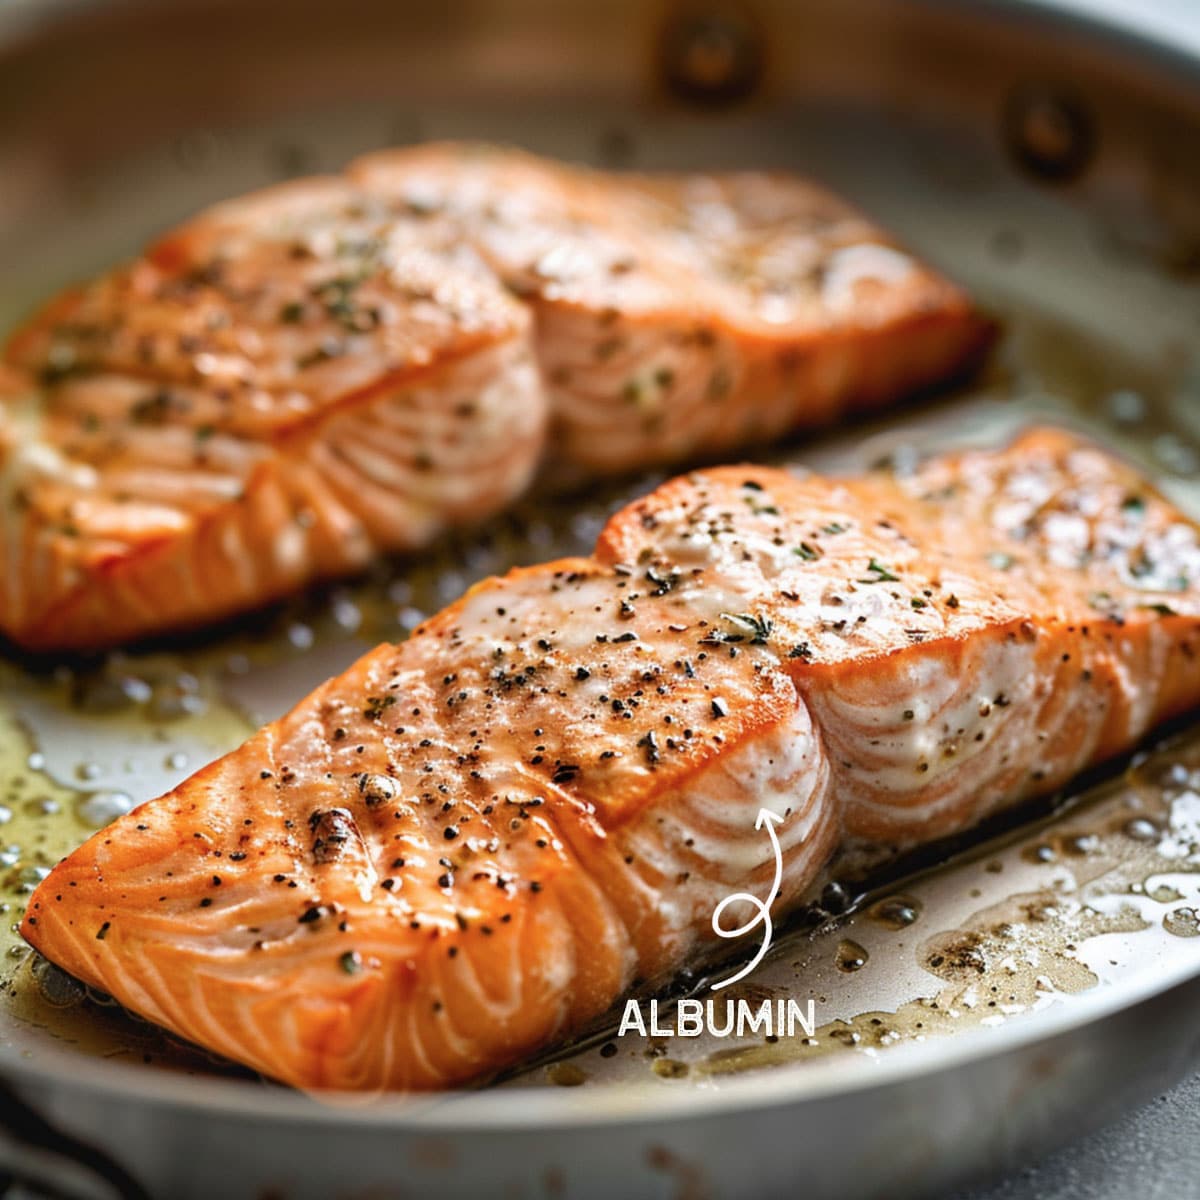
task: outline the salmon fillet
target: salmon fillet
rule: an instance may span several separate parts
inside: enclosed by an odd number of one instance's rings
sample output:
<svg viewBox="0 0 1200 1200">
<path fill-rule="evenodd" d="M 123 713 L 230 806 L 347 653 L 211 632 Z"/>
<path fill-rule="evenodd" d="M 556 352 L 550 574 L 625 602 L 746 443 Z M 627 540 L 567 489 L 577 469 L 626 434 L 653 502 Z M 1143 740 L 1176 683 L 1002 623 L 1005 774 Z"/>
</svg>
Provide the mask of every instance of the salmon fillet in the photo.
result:
<svg viewBox="0 0 1200 1200">
<path fill-rule="evenodd" d="M 344 181 L 329 178 L 281 187 L 237 205 L 214 209 L 152 247 L 142 259 L 81 290 L 60 297 L 13 337 L 7 349 L 8 372 L 0 381 L 0 550 L 6 563 L 0 593 L 0 630 L 33 649 L 90 647 L 209 622 L 279 598 L 312 581 L 360 569 L 381 551 L 418 548 L 448 527 L 497 510 L 527 486 L 542 451 L 546 410 L 532 351 L 529 315 L 449 226 L 396 219 Z"/>
<path fill-rule="evenodd" d="M 356 161 L 347 173 L 374 194 L 391 196 L 403 207 L 459 219 L 477 250 L 534 310 L 538 357 L 551 402 L 554 454 L 588 471 L 616 471 L 726 452 L 738 445 L 831 424 L 847 413 L 876 407 L 959 374 L 978 361 L 992 330 L 962 291 L 902 251 L 889 236 L 824 188 L 782 172 L 675 175 L 613 174 L 575 168 L 485 146 L 435 144 L 414 150 L 382 152 Z"/>
<path fill-rule="evenodd" d="M 465 1083 L 514 1064 L 595 1021 L 630 988 L 653 988 L 713 953 L 713 906 L 734 890 L 767 896 L 774 866 L 768 839 L 754 827 L 760 807 L 778 816 L 784 866 L 776 916 L 798 903 L 837 846 L 853 842 L 893 851 L 967 828 L 1001 807 L 1059 787 L 1083 768 L 1130 747 L 1160 720 L 1200 703 L 1200 544 L 1196 527 L 1108 454 L 1059 431 L 1032 431 L 1006 451 L 941 458 L 910 475 L 831 480 L 751 466 L 715 468 L 680 477 L 612 517 L 592 557 L 553 562 L 482 582 L 399 645 L 381 645 L 235 751 L 101 831 L 54 869 L 31 897 L 21 932 L 59 966 L 176 1033 L 285 1082 L 310 1089 L 437 1089 Z"/>
<path fill-rule="evenodd" d="M 963 293 L 905 255 L 833 196 L 785 175 L 623 178 L 564 167 L 517 153 L 439 146 L 369 157 L 340 177 L 303 180 L 213 207 L 151 246 L 139 260 L 52 302 L 9 340 L 0 379 L 0 632 L 32 650 L 92 648 L 214 621 L 269 602 L 317 580 L 356 571 L 378 554 L 418 549 L 449 528 L 493 515 L 526 487 L 541 459 L 594 474 L 725 450 L 744 441 L 831 422 L 850 409 L 889 401 L 963 371 L 987 343 L 988 328 Z"/>
</svg>

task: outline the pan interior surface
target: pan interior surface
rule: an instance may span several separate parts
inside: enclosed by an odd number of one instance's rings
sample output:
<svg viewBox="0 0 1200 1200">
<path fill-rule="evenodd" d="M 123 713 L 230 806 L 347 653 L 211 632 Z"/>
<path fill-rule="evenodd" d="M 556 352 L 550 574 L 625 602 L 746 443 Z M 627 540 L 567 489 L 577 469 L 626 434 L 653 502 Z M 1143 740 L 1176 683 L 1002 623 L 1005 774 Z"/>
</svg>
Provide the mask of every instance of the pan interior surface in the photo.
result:
<svg viewBox="0 0 1200 1200">
<path fill-rule="evenodd" d="M 632 168 L 788 166 L 830 184 L 968 287 L 1001 319 L 1004 335 L 989 367 L 966 387 L 830 436 L 761 449 L 755 459 L 847 472 L 955 446 L 1000 444 L 1035 419 L 1069 424 L 1129 456 L 1182 508 L 1200 518 L 1200 174 L 1182 150 L 1200 137 L 1200 85 L 1164 52 L 1114 52 L 1094 30 L 1065 31 L 1053 54 L 1033 13 L 999 25 L 989 6 L 898 5 L 857 0 L 798 18 L 790 5 L 763 3 L 747 26 L 720 4 L 702 10 L 726 32 L 725 95 L 687 54 L 698 9 L 617 4 L 586 17 L 554 5 L 449 5 L 460 20 L 360 2 L 334 32 L 312 4 L 289 7 L 289 35 L 279 40 L 275 5 L 248 6 L 217 46 L 210 32 L 191 48 L 211 59 L 211 79 L 178 70 L 187 32 L 203 33 L 202 6 L 186 3 L 171 17 L 121 5 L 103 21 L 86 10 L 53 35 L 30 32 L 9 46 L 0 136 L 0 328 L 7 329 L 58 286 L 103 268 L 202 204 L 297 174 L 334 170 L 359 151 L 436 137 L 497 140 L 576 160 Z M 613 1029 L 476 1095 L 434 1105 L 381 1106 L 380 1118 L 432 1122 L 601 1119 L 852 1089 L 868 1079 L 992 1053 L 1132 1004 L 1200 970 L 1200 736 L 1185 723 L 1128 763 L 1085 783 L 1063 808 L 1039 807 L 1020 827 L 994 828 L 947 864 L 880 884 L 849 916 L 834 910 L 819 930 L 792 930 L 741 989 L 743 999 L 812 999 L 817 1029 L 791 1037 L 616 1037 Z M 329 589 L 189 643 L 68 664 L 0 663 L 0 864 L 8 924 L 50 864 L 108 818 L 172 786 L 380 640 L 397 640 L 476 579 L 510 566 L 588 550 L 607 513 L 659 480 L 647 475 L 522 508 L 422 560 L 387 565 L 367 580 Z M 15 1073 L 67 1077 L 253 1111 L 304 1112 L 302 1100 L 177 1044 L 31 958 L 6 928 L 0 1064 Z M 133 120 L 137 97 L 118 67 L 137 53 L 163 103 Z M 52 57 L 80 65 L 80 88 L 67 111 L 42 75 Z M 840 52 L 857 19 L 886 31 L 857 57 Z M 276 34 L 269 70 L 246 64 Z M 113 54 L 84 55 L 89 36 Z"/>
</svg>

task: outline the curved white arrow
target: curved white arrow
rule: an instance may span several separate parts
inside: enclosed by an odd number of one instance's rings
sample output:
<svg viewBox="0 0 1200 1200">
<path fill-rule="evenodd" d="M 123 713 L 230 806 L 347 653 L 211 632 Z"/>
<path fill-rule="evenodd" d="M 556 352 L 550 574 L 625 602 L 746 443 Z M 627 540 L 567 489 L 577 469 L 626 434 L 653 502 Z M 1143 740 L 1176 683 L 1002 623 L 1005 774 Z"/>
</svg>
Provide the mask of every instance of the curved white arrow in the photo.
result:
<svg viewBox="0 0 1200 1200">
<path fill-rule="evenodd" d="M 741 937 L 762 923 L 765 927 L 762 944 L 752 960 L 735 974 L 712 985 L 711 990 L 719 990 L 742 979 L 757 967 L 770 947 L 773 931 L 770 908 L 781 888 L 783 871 L 782 852 L 775 826 L 783 823 L 783 817 L 765 808 L 760 808 L 755 821 L 755 830 L 761 830 L 765 825 L 773 848 L 775 869 L 772 887 L 765 902 L 747 891 L 731 894 L 718 903 L 712 914 L 712 929 L 719 937 L 730 939 Z M 721 917 L 727 906 L 736 902 L 746 903 L 754 907 L 754 915 L 743 924 L 733 929 L 726 929 L 721 924 Z"/>
</svg>

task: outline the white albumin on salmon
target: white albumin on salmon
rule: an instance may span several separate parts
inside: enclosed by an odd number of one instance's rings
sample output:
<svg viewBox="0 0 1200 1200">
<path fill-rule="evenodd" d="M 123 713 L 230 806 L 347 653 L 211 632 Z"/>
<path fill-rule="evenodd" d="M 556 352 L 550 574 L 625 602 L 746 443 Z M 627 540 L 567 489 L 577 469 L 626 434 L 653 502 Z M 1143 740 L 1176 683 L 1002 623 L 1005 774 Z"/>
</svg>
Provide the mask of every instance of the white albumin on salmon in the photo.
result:
<svg viewBox="0 0 1200 1200">
<path fill-rule="evenodd" d="M 1078 771 L 1132 746 L 1156 723 L 1200 703 L 1200 544 L 1196 528 L 1125 465 L 1068 434 L 1041 429 L 1004 451 L 939 458 L 910 475 L 831 480 L 746 465 L 698 471 L 673 480 L 612 518 L 592 556 L 527 568 L 481 583 L 398 646 L 381 645 L 235 751 L 100 832 L 52 871 L 32 896 L 21 930 L 30 943 L 63 968 L 168 1029 L 285 1082 L 308 1089 L 415 1090 L 456 1087 L 518 1064 L 596 1021 L 631 988 L 655 988 L 714 953 L 713 907 L 733 890 L 765 896 L 775 869 L 769 842 L 754 826 L 762 806 L 782 818 L 783 880 L 774 915 L 795 906 L 839 844 L 897 850 L 965 829 L 1002 807 L 1059 787 Z"/>
<path fill-rule="evenodd" d="M 608 472 L 726 450 L 741 443 L 820 425 L 955 376 L 979 358 L 990 329 L 962 292 L 910 258 L 830 194 L 784 175 L 619 177 L 573 169 L 512 152 L 440 145 L 379 155 L 352 165 L 344 177 L 302 180 L 211 208 L 151 246 L 139 260 L 54 301 L 8 341 L 0 386 L 0 551 L 8 567 L 0 597 L 0 631 L 32 650 L 93 648 L 211 622 L 268 603 L 315 580 L 357 571 L 378 554 L 417 549 L 450 528 L 493 515 L 525 488 L 544 457 L 565 471 Z"/>
</svg>

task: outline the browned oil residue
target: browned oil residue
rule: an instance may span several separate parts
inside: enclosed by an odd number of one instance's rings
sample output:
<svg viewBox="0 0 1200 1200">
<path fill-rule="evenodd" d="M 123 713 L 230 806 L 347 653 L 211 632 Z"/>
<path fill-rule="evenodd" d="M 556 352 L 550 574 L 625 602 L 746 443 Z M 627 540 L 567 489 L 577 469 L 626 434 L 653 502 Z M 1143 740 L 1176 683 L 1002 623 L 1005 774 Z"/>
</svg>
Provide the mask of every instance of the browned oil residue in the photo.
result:
<svg viewBox="0 0 1200 1200">
<path fill-rule="evenodd" d="M 1194 908 L 1188 907 L 1181 907 L 1167 914 L 1163 919 L 1163 925 L 1167 932 L 1179 937 L 1195 937 L 1200 936 L 1200 916 Z"/>
<path fill-rule="evenodd" d="M 670 1079 L 678 1079 L 686 1077 L 689 1073 L 690 1069 L 687 1063 L 668 1058 L 658 1058 L 653 1061 L 651 1068 L 654 1074 L 660 1077 Z"/>
<path fill-rule="evenodd" d="M 583 1085 L 588 1079 L 586 1072 L 578 1066 L 570 1062 L 557 1062 L 549 1065 L 546 1069 L 547 1079 L 556 1086 L 567 1087 L 574 1087 Z"/>
<path fill-rule="evenodd" d="M 1078 942 L 1101 933 L 1133 931 L 1146 925 L 1134 909 L 1126 908 L 1104 915 L 1050 890 L 1017 897 L 973 915 L 962 928 L 937 933 L 918 948 L 919 961 L 942 985 L 933 995 L 914 999 L 893 1012 L 875 1011 L 825 1024 L 815 1031 L 814 1036 L 719 1050 L 694 1068 L 698 1075 L 724 1075 L 850 1049 L 876 1049 L 907 1041 L 918 1041 L 979 1026 L 1031 1008 L 1052 994 L 1073 994 L 1094 986 L 1098 978 L 1076 956 Z"/>
</svg>

